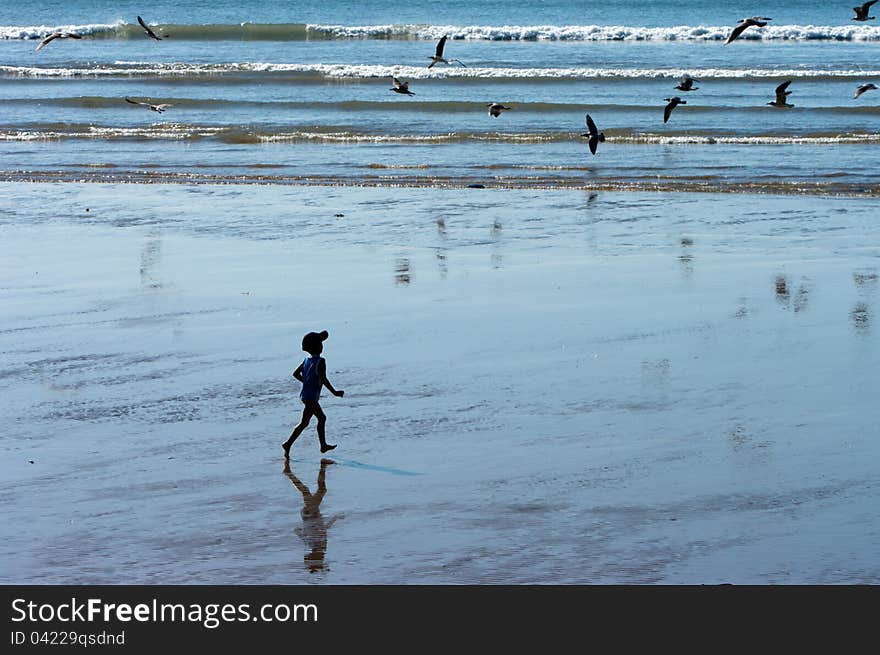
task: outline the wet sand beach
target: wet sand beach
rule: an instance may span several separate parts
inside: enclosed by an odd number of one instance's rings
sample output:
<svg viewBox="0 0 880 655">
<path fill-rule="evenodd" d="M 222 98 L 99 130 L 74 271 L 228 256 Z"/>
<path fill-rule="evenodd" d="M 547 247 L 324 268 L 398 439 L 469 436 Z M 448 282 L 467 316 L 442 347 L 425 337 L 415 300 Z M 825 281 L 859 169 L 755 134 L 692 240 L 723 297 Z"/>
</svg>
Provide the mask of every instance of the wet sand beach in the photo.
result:
<svg viewBox="0 0 880 655">
<path fill-rule="evenodd" d="M 0 187 L 0 292 L 4 309 L 0 335 L 0 481 L 0 579 L 5 583 L 880 583 L 878 441 L 880 250 L 876 236 L 879 200 L 817 197 L 517 190 L 3 183 Z M 323 466 L 313 426 L 295 443 L 288 472 L 279 447 L 299 418 L 298 384 L 292 378 L 304 332 L 325 329 L 331 333 L 324 350 L 330 378 L 345 398 L 324 397 L 329 442 L 340 444 Z"/>
</svg>

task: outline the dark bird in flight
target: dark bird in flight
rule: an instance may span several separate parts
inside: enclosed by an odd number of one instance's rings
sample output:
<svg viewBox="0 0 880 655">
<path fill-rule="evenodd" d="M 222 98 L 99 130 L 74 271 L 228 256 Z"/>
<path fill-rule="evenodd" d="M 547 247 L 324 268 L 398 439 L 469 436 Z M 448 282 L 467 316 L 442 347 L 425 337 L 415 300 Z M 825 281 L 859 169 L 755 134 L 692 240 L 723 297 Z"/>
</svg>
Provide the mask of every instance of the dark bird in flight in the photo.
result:
<svg viewBox="0 0 880 655">
<path fill-rule="evenodd" d="M 588 129 L 588 133 L 581 134 L 582 137 L 588 137 L 589 139 L 588 143 L 590 151 L 594 155 L 596 154 L 598 143 L 605 141 L 605 136 L 603 132 L 599 132 L 592 118 L 587 113 L 585 120 Z"/>
<path fill-rule="evenodd" d="M 492 103 L 485 106 L 489 109 L 489 115 L 495 117 L 499 117 L 502 110 L 510 110 L 511 108 L 503 105 L 499 103 Z"/>
<path fill-rule="evenodd" d="M 141 26 L 146 32 L 148 36 L 156 40 L 162 40 L 162 37 L 156 35 L 154 31 L 145 23 L 141 16 L 137 16 L 138 22 Z"/>
<path fill-rule="evenodd" d="M 733 29 L 725 43 L 725 44 L 729 44 L 741 35 L 747 28 L 752 26 L 763 27 L 767 25 L 767 21 L 773 20 L 771 18 L 758 16 L 754 16 L 754 17 L 741 19 L 738 25 Z"/>
<path fill-rule="evenodd" d="M 466 67 L 464 63 L 457 59 L 452 59 L 448 60 L 443 57 L 443 53 L 446 42 L 448 38 L 448 35 L 444 35 L 439 41 L 436 48 L 435 55 L 428 57 L 432 60 L 428 67 L 429 68 L 433 67 L 437 63 L 444 63 L 449 64 L 452 62 L 458 62 L 461 66 Z"/>
<path fill-rule="evenodd" d="M 795 106 L 787 103 L 787 96 L 792 93 L 786 89 L 791 84 L 791 79 L 779 85 L 775 91 L 775 100 L 767 103 L 769 105 L 781 108 L 789 108 Z"/>
<path fill-rule="evenodd" d="M 667 123 L 669 119 L 674 108 L 680 104 L 686 104 L 688 103 L 677 96 L 672 96 L 674 97 L 664 99 L 669 103 L 665 106 L 664 113 L 664 123 Z"/>
<path fill-rule="evenodd" d="M 698 81 L 686 74 L 681 79 L 678 85 L 673 88 L 682 91 L 694 91 L 699 89 L 699 87 L 694 87 L 693 84 Z"/>
<path fill-rule="evenodd" d="M 56 39 L 63 38 L 83 39 L 83 37 L 77 34 L 68 32 L 54 32 L 42 39 L 39 45 L 35 48 L 35 52 L 40 50 L 48 44 Z"/>
<path fill-rule="evenodd" d="M 856 15 L 852 20 L 861 21 L 873 20 L 876 18 L 868 15 L 870 7 L 878 1 L 876 0 L 870 0 L 858 7 L 854 7 L 853 10 Z"/>
<path fill-rule="evenodd" d="M 397 93 L 404 94 L 411 96 L 415 95 L 413 92 L 409 91 L 408 86 L 409 82 L 400 82 L 396 77 L 392 77 L 393 87 L 389 89 Z"/>
<path fill-rule="evenodd" d="M 855 99 L 856 99 L 865 92 L 878 89 L 878 87 L 872 83 L 866 83 L 858 86 L 853 97 Z"/>
<path fill-rule="evenodd" d="M 153 104 L 146 102 L 138 102 L 126 97 L 125 101 L 131 104 L 145 106 L 154 111 L 158 113 L 162 113 L 168 108 L 174 106 L 173 104 L 164 103 L 162 104 Z"/>
</svg>

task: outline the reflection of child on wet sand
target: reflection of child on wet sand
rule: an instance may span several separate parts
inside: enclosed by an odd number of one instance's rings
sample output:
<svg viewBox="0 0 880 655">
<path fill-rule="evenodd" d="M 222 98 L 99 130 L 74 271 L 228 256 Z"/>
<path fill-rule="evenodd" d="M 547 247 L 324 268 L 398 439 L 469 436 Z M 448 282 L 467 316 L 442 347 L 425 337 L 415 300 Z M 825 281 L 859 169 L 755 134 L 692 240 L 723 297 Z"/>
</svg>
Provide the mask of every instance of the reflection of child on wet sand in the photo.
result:
<svg viewBox="0 0 880 655">
<path fill-rule="evenodd" d="M 336 445 L 327 444 L 325 437 L 325 429 L 326 417 L 318 402 L 322 387 L 326 386 L 330 392 L 339 397 L 344 395 L 343 390 L 336 390 L 326 377 L 326 360 L 320 356 L 323 349 L 323 341 L 329 337 L 327 330 L 318 333 L 310 332 L 303 337 L 302 344 L 302 349 L 310 354 L 294 371 L 293 376 L 303 384 L 300 396 L 304 406 L 301 422 L 296 427 L 286 442 L 282 444 L 284 451 L 285 458 L 288 458 L 291 445 L 308 425 L 313 415 L 318 418 L 317 431 L 322 453 L 334 449 Z"/>
<path fill-rule="evenodd" d="M 301 482 L 291 470 L 289 460 L 285 461 L 284 472 L 301 494 L 303 499 L 303 506 L 301 513 L 303 523 L 302 527 L 295 530 L 298 535 L 306 544 L 310 551 L 304 555 L 304 561 L 311 573 L 326 569 L 324 560 L 327 547 L 327 531 L 339 517 L 334 517 L 326 522 L 320 512 L 320 505 L 327 491 L 325 480 L 326 466 L 335 462 L 328 459 L 322 459 L 317 481 L 317 490 L 313 495 L 307 486 Z"/>
</svg>

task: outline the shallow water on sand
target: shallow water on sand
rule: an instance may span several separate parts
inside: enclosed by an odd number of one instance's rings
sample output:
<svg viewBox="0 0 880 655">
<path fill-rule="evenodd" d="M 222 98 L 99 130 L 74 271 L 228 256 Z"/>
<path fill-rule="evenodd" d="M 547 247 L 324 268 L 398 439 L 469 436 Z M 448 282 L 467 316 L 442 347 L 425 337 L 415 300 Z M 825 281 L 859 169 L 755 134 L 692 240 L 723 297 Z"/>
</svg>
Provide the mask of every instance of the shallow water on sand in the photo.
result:
<svg viewBox="0 0 880 655">
<path fill-rule="evenodd" d="M 0 580 L 21 583 L 500 583 L 813 583 L 878 582 L 878 363 L 877 315 L 880 292 L 876 200 L 725 195 L 688 195 L 518 191 L 226 186 L 39 185 L 1 184 L 0 274 L 4 319 L 0 329 L 0 471 Z M 289 473 L 284 471 L 280 445 L 299 416 L 298 387 L 291 378 L 303 332 L 325 328 L 329 379 L 347 395 L 324 398 L 329 440 L 339 444 L 318 485 L 321 457 L 311 428 L 295 444 Z"/>
</svg>

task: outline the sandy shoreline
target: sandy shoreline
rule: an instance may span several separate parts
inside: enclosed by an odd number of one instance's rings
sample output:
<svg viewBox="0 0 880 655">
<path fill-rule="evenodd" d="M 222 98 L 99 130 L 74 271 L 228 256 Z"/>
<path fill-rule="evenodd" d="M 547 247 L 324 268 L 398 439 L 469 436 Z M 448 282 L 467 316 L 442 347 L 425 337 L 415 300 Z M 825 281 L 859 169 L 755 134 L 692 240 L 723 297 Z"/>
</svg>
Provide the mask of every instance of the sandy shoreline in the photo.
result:
<svg viewBox="0 0 880 655">
<path fill-rule="evenodd" d="M 616 177 L 593 177 L 586 184 L 581 176 L 541 175 L 539 166 L 531 176 L 462 174 L 452 176 L 412 175 L 401 172 L 385 175 L 346 176 L 245 174 L 222 174 L 141 170 L 114 170 L 116 165 L 101 165 L 76 171 L 0 171 L 0 184 L 13 183 L 30 184 L 47 183 L 141 185 L 145 184 L 199 186 L 292 186 L 341 188 L 416 189 L 436 189 L 453 190 L 469 188 L 504 190 L 660 193 L 740 194 L 872 198 L 880 197 L 880 186 L 862 181 L 753 180 L 749 181 L 720 179 L 715 176 L 688 177 L 680 175 L 662 179 L 658 176 L 639 181 L 633 180 L 622 181 Z M 400 166 L 401 171 L 413 167 Z M 578 171 L 579 167 L 572 167 L 569 171 Z"/>
<path fill-rule="evenodd" d="M 0 390 L 3 394 L 0 578 L 5 583 L 875 583 L 880 582 L 878 449 L 880 354 L 876 322 L 880 290 L 875 200 L 734 195 L 353 188 L 2 183 Z M 305 330 L 329 329 L 325 351 L 331 379 L 347 396 L 325 399 L 329 439 L 340 444 L 327 468 L 322 526 L 302 519 L 303 495 L 283 469 L 280 445 L 298 416 L 297 387 L 290 378 Z M 311 429 L 297 442 L 290 472 L 314 494 L 321 458 Z"/>
</svg>

